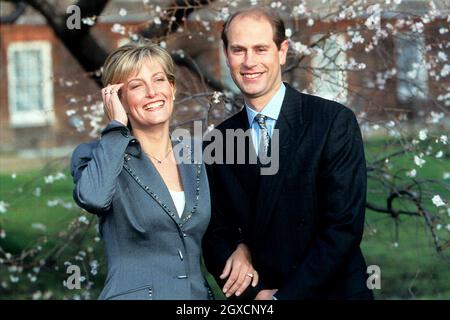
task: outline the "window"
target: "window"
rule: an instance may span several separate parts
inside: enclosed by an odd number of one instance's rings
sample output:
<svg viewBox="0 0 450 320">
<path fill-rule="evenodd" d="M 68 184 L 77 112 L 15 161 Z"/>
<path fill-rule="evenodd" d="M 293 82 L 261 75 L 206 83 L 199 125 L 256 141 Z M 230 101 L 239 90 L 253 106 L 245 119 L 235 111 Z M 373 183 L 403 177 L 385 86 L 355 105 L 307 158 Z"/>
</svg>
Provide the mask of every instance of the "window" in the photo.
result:
<svg viewBox="0 0 450 320">
<path fill-rule="evenodd" d="M 42 126 L 50 124 L 54 122 L 53 102 L 53 90 L 51 56 L 51 48 L 49 43 L 44 41 L 36 41 L 32 42 L 22 42 L 12 43 L 8 48 L 8 87 L 10 118 L 10 122 L 13 127 L 23 127 Z"/>
<path fill-rule="evenodd" d="M 332 35 L 325 40 L 318 44 L 318 46 L 321 50 L 313 56 L 311 64 L 313 75 L 313 89 L 315 90 L 315 94 L 326 99 L 337 101 L 344 103 L 346 102 L 348 93 L 347 88 L 346 57 L 345 52 L 341 49 L 345 43 L 345 38 L 341 35 Z M 322 35 L 316 35 L 311 38 L 313 43 L 322 37 Z"/>
<path fill-rule="evenodd" d="M 416 34 L 399 34 L 395 39 L 396 58 L 397 68 L 397 96 L 400 102 L 405 102 L 416 99 L 424 99 L 428 94 L 428 80 L 427 71 L 425 67 L 426 62 L 425 55 L 425 49 L 424 38 Z"/>
</svg>

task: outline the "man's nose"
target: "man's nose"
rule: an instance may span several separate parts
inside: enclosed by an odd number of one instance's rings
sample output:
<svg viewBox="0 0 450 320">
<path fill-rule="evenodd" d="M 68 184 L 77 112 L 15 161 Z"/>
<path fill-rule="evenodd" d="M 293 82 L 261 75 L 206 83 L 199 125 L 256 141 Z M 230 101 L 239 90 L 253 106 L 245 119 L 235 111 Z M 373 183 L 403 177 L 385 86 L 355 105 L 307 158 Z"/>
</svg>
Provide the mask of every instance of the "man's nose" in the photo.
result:
<svg viewBox="0 0 450 320">
<path fill-rule="evenodd" d="M 244 62 L 244 66 L 247 68 L 251 68 L 255 66 L 256 66 L 257 63 L 255 57 L 253 53 L 249 51 L 249 52 L 246 53 Z"/>
</svg>

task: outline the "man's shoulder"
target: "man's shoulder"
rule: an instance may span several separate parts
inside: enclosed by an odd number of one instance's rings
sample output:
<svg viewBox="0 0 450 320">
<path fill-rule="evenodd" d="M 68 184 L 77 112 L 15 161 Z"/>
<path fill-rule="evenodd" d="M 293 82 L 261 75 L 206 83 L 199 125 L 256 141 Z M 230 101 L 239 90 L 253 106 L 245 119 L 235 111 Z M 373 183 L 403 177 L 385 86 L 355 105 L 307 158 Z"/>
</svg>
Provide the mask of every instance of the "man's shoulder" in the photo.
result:
<svg viewBox="0 0 450 320">
<path fill-rule="evenodd" d="M 300 104 L 301 103 L 304 108 L 308 108 L 316 112 L 338 112 L 344 109 L 350 109 L 342 104 L 338 102 L 331 100 L 315 95 L 305 93 L 301 92 L 295 88 L 289 87 L 288 94 L 285 98 L 297 100 Z"/>
<path fill-rule="evenodd" d="M 298 107 L 302 109 L 302 113 L 306 120 L 315 121 L 313 122 L 322 121 L 331 121 L 340 113 L 344 113 L 353 116 L 354 114 L 352 110 L 341 103 L 318 96 L 301 92 L 296 89 L 289 87 L 286 98 L 291 100 L 291 103 L 298 103 Z"/>
</svg>

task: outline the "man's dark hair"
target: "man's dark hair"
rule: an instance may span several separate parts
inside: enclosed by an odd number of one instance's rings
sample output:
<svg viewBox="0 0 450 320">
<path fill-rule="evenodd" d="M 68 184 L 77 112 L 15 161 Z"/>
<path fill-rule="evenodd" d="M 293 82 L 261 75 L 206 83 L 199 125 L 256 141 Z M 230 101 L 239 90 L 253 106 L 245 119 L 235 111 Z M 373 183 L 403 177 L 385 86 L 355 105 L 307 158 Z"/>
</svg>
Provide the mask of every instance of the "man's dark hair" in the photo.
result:
<svg viewBox="0 0 450 320">
<path fill-rule="evenodd" d="M 225 50 L 227 50 L 228 44 L 228 40 L 227 36 L 231 22 L 238 16 L 248 16 L 266 19 L 272 26 L 273 34 L 273 39 L 278 49 L 282 48 L 281 47 L 281 43 L 286 39 L 284 22 L 276 11 L 272 10 L 268 7 L 251 7 L 249 8 L 243 9 L 236 12 L 229 17 L 225 23 L 223 27 L 221 36 L 224 46 Z"/>
</svg>

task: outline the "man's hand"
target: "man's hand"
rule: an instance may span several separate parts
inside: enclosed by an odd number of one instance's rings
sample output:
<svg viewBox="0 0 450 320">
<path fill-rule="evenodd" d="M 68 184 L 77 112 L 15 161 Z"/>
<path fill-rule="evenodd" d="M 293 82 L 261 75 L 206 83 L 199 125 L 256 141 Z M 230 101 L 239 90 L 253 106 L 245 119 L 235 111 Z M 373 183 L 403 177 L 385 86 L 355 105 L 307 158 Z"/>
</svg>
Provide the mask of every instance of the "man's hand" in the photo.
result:
<svg viewBox="0 0 450 320">
<path fill-rule="evenodd" d="M 279 290 L 277 289 L 265 289 L 267 290 L 262 290 L 256 295 L 255 300 L 273 300 L 273 295 Z"/>
<path fill-rule="evenodd" d="M 220 277 L 222 279 L 228 278 L 223 288 L 223 292 L 227 298 L 234 294 L 238 296 L 243 293 L 250 283 L 255 287 L 259 280 L 258 274 L 251 264 L 251 255 L 248 248 L 245 244 L 241 243 L 237 247 L 236 249 L 226 262 L 224 269 Z"/>
</svg>

